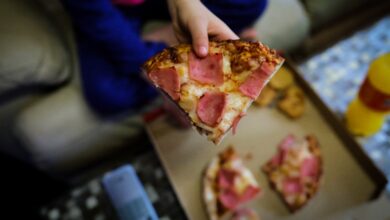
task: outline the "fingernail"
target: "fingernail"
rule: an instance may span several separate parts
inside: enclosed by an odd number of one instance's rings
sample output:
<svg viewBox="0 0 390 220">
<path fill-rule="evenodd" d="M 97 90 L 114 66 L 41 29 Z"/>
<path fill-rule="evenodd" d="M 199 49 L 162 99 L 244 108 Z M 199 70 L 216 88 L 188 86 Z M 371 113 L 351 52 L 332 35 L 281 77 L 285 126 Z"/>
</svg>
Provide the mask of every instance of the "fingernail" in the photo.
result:
<svg viewBox="0 0 390 220">
<path fill-rule="evenodd" d="M 199 49 L 200 54 L 206 56 L 208 54 L 208 50 L 207 49 L 205 46 L 201 46 Z"/>
</svg>

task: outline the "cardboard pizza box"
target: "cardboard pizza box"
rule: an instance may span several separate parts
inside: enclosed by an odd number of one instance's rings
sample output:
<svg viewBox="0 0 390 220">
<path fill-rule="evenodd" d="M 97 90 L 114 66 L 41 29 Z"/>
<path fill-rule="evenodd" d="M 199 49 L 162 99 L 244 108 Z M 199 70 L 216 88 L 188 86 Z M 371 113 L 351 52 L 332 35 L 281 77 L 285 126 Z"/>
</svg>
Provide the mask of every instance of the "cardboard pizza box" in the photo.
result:
<svg viewBox="0 0 390 220">
<path fill-rule="evenodd" d="M 300 76 L 292 64 L 286 64 L 293 71 L 296 83 L 303 89 L 306 97 L 305 113 L 301 118 L 294 120 L 288 118 L 275 108 L 261 108 L 251 107 L 246 116 L 242 118 L 235 135 L 229 134 L 218 147 L 192 129 L 181 129 L 173 125 L 165 115 L 156 119 L 146 125 L 148 133 L 165 169 L 182 206 L 189 219 L 207 219 L 206 211 L 202 199 L 202 178 L 203 172 L 209 161 L 225 148 L 231 145 L 243 156 L 245 164 L 251 169 L 263 190 L 261 197 L 247 205 L 252 208 L 264 219 L 270 220 L 277 219 L 295 220 L 308 219 L 319 219 L 357 206 L 377 197 L 383 190 L 387 182 L 385 177 L 372 162 L 339 120 L 326 106 L 310 87 Z M 314 134 L 318 139 L 320 144 L 324 162 L 322 182 L 319 191 L 307 205 L 295 213 L 291 214 L 276 193 L 271 189 L 261 168 L 275 153 L 279 142 L 290 133 L 301 138 L 308 134 Z"/>
</svg>

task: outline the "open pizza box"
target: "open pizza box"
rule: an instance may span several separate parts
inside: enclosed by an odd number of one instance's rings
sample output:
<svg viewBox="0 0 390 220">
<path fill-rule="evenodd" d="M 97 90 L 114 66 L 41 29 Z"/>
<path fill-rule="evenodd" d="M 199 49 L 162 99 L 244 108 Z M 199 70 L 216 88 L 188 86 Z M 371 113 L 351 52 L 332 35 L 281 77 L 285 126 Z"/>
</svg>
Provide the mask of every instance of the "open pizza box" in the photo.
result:
<svg viewBox="0 0 390 220">
<path fill-rule="evenodd" d="M 166 114 L 147 124 L 147 130 L 182 206 L 189 219 L 200 220 L 207 219 L 206 211 L 202 199 L 202 176 L 205 168 L 211 159 L 228 146 L 233 146 L 244 159 L 244 162 L 254 174 L 262 189 L 262 195 L 247 205 L 255 210 L 260 217 L 267 220 L 280 219 L 319 219 L 359 205 L 377 197 L 382 191 L 386 184 L 386 178 L 375 166 L 362 149 L 348 133 L 343 125 L 325 105 L 309 86 L 299 75 L 293 65 L 285 63 L 294 73 L 296 84 L 302 88 L 306 96 L 305 114 L 297 120 L 292 120 L 283 115 L 274 107 L 259 108 L 251 107 L 245 117 L 241 120 L 235 135 L 229 134 L 217 147 L 192 129 L 184 130 L 176 127 L 170 123 Z M 271 189 L 261 168 L 275 153 L 279 142 L 290 133 L 301 138 L 308 134 L 313 134 L 318 138 L 323 156 L 324 172 L 320 188 L 318 192 L 307 205 L 297 212 L 291 214 L 276 193 Z"/>
</svg>

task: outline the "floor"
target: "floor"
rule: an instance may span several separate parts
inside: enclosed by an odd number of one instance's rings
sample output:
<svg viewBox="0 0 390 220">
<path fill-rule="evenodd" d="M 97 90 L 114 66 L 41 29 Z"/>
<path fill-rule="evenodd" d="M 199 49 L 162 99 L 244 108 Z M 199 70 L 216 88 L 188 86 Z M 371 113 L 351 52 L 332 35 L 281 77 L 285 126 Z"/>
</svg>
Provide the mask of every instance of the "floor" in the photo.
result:
<svg viewBox="0 0 390 220">
<path fill-rule="evenodd" d="M 186 219 L 185 215 L 179 204 L 175 194 L 169 182 L 156 154 L 154 152 L 150 142 L 146 140 L 138 146 L 137 153 L 126 150 L 135 148 L 126 148 L 122 151 L 110 157 L 92 170 L 80 178 L 79 184 L 64 193 L 54 201 L 45 205 L 40 209 L 40 213 L 44 219 L 52 220 L 67 219 L 71 219 L 76 220 L 80 219 L 103 220 L 111 220 L 118 219 L 101 182 L 103 174 L 117 167 L 127 163 L 132 165 L 136 171 L 158 215 L 164 220 L 177 220 Z"/>
<path fill-rule="evenodd" d="M 1 174 L 0 193 L 2 201 L 1 209 L 2 211 L 1 215 L 12 217 L 12 219 L 39 219 L 39 212 L 38 214 L 39 207 L 53 200 L 62 194 L 67 190 L 69 190 L 69 186 L 61 181 L 55 179 L 27 164 L 21 162 L 6 155 L 0 154 L 0 172 Z"/>
</svg>

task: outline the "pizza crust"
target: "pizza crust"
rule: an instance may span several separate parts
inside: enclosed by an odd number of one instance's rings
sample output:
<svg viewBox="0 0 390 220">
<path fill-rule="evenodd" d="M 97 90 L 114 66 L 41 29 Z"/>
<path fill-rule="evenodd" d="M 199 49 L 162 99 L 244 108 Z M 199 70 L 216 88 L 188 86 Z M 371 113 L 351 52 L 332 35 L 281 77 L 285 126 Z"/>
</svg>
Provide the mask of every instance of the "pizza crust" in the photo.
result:
<svg viewBox="0 0 390 220">
<path fill-rule="evenodd" d="M 206 169 L 205 168 L 205 172 L 203 176 L 203 199 L 206 210 L 210 220 L 219 220 L 217 204 L 217 196 L 215 188 L 215 182 L 216 180 L 220 162 L 219 157 L 215 157 L 210 163 Z"/>
</svg>

